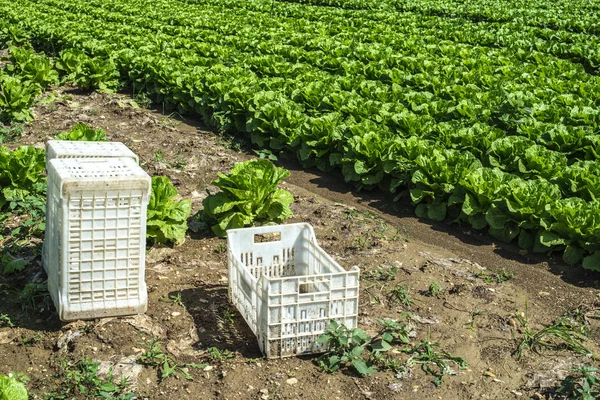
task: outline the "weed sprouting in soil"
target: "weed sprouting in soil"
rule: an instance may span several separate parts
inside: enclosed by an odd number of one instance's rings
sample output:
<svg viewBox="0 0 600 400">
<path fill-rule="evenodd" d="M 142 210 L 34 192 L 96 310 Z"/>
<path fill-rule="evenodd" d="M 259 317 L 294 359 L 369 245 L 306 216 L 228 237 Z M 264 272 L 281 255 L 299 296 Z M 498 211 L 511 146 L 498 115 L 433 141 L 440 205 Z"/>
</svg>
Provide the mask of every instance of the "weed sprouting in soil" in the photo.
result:
<svg viewBox="0 0 600 400">
<path fill-rule="evenodd" d="M 475 276 L 480 279 L 481 279 L 485 282 L 490 284 L 495 283 L 497 284 L 504 283 L 515 278 L 515 274 L 509 271 L 504 269 L 494 272 L 484 271 L 478 272 Z"/>
<path fill-rule="evenodd" d="M 227 250 L 227 244 L 224 242 L 220 242 L 215 249 L 216 253 L 221 254 L 225 253 Z"/>
<path fill-rule="evenodd" d="M 164 352 L 156 338 L 152 338 L 149 343 L 144 343 L 147 348 L 137 360 L 139 364 L 156 368 L 159 376 L 159 380 L 163 381 L 170 376 L 181 376 L 188 380 L 194 380 L 186 369 L 191 368 L 204 369 L 208 364 L 202 364 L 186 363 L 180 364 L 169 355 Z"/>
<path fill-rule="evenodd" d="M 521 360 L 524 352 L 529 351 L 539 354 L 541 349 L 564 350 L 572 351 L 579 354 L 591 355 L 592 351 L 585 345 L 587 338 L 578 323 L 572 320 L 565 318 L 560 318 L 551 325 L 544 328 L 536 332 L 531 329 L 528 319 L 528 307 L 526 302 L 526 309 L 524 313 L 517 313 L 515 317 L 519 325 L 521 335 L 516 337 L 513 331 L 513 337 L 517 345 L 513 353 L 517 360 Z"/>
<path fill-rule="evenodd" d="M 562 400 L 570 399 L 577 400 L 595 400 L 600 398 L 600 382 L 597 376 L 598 368 L 591 366 L 582 365 L 577 368 L 573 369 L 571 373 L 562 381 L 559 387 L 555 391 L 558 396 L 557 399 Z"/>
<path fill-rule="evenodd" d="M 10 327 L 14 327 L 14 324 L 11 318 L 8 314 L 3 313 L 1 314 L 0 315 L 0 327 L 5 327 L 3 326 Z"/>
<path fill-rule="evenodd" d="M 76 362 L 72 362 L 62 359 L 59 365 L 58 372 L 54 379 L 59 383 L 56 388 L 45 395 L 46 400 L 53 400 L 77 398 L 98 399 L 129 400 L 137 397 L 136 393 L 130 391 L 129 377 L 123 377 L 115 384 L 112 369 L 110 369 L 107 377 L 103 378 L 99 376 L 99 362 L 95 362 L 91 359 L 85 358 Z"/>
<path fill-rule="evenodd" d="M 174 295 L 170 295 L 169 298 L 173 303 L 174 304 L 179 306 L 185 309 L 186 307 L 184 303 L 183 304 L 182 296 L 181 292 Z"/>
<path fill-rule="evenodd" d="M 382 282 L 392 281 L 396 279 L 396 274 L 399 267 L 393 266 L 380 265 L 376 271 L 369 271 L 365 272 L 362 276 L 363 279 L 369 281 L 384 281 Z"/>
<path fill-rule="evenodd" d="M 45 304 L 49 302 L 49 295 L 47 285 L 44 281 L 44 283 L 27 283 L 23 289 L 19 292 L 18 297 L 20 303 L 22 307 L 22 311 L 27 315 L 35 311 L 40 303 L 44 303 Z"/>
<path fill-rule="evenodd" d="M 436 281 L 432 281 L 428 288 L 427 293 L 428 296 L 437 297 L 441 296 L 444 293 L 445 289 Z"/>
<path fill-rule="evenodd" d="M 376 319 L 381 326 L 377 336 L 371 337 L 359 328 L 350 329 L 343 325 L 331 320 L 328 331 L 319 337 L 318 342 L 326 346 L 329 350 L 316 360 L 323 371 L 331 373 L 341 369 L 349 369 L 362 376 L 370 375 L 380 370 L 391 370 L 399 377 L 403 376 L 413 365 L 421 365 L 424 372 L 435 377 L 434 382 L 438 387 L 443 381 L 444 376 L 455 373 L 449 366 L 455 363 L 460 369 L 467 368 L 467 363 L 463 358 L 454 356 L 443 350 L 439 344 L 431 342 L 429 336 L 414 346 L 410 346 L 410 336 L 411 330 L 407 325 L 391 319 Z M 397 357 L 400 353 L 408 354 L 409 358 L 404 361 Z"/>
<path fill-rule="evenodd" d="M 215 347 L 210 347 L 206 349 L 207 353 L 212 361 L 215 362 L 219 361 L 223 361 L 234 358 L 234 354 L 231 352 L 225 349 L 219 349 Z"/>
<path fill-rule="evenodd" d="M 461 369 L 467 368 L 468 364 L 463 358 L 454 356 L 442 348 L 439 343 L 434 343 L 430 341 L 430 331 L 426 339 L 423 340 L 413 347 L 409 349 L 403 349 L 402 351 L 411 355 L 405 364 L 409 367 L 415 365 L 421 365 L 422 370 L 426 373 L 434 376 L 434 384 L 439 387 L 443 382 L 445 375 L 453 375 L 457 373 L 451 369 L 450 365 L 455 364 Z"/>
<path fill-rule="evenodd" d="M 413 306 L 413 300 L 410 294 L 410 288 L 406 285 L 397 285 L 393 288 L 392 288 L 388 294 L 388 300 L 392 303 L 396 302 L 399 303 L 406 308 L 409 309 Z"/>
<path fill-rule="evenodd" d="M 10 125 L 4 125 L 0 124 L 0 144 L 4 143 L 8 143 L 17 141 L 22 135 L 24 130 L 24 124 L 20 123 L 14 123 Z"/>
</svg>

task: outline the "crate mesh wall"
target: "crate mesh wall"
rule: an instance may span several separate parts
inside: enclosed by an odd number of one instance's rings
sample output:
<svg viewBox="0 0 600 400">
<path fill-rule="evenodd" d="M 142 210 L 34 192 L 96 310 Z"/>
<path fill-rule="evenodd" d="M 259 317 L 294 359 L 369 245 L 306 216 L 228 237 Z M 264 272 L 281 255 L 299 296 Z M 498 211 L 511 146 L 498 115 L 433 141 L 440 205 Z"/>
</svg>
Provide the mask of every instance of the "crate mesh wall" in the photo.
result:
<svg viewBox="0 0 600 400">
<path fill-rule="evenodd" d="M 352 328 L 357 326 L 359 283 L 359 270 L 355 267 L 349 271 L 345 270 L 317 245 L 312 228 L 307 224 L 291 224 L 271 227 L 248 228 L 228 231 L 229 297 L 256 335 L 262 352 L 269 358 L 324 352 L 327 348 L 315 341 L 327 328 L 331 319 Z M 282 240 L 264 243 L 255 243 L 254 235 L 280 231 Z"/>
<path fill-rule="evenodd" d="M 50 293 L 63 320 L 140 313 L 146 310 L 146 287 L 144 282 L 146 214 L 150 185 L 150 177 L 130 159 L 107 159 L 100 161 L 86 161 L 81 168 L 82 160 L 56 160 L 50 160 L 48 200 L 49 215 L 46 227 L 47 257 L 46 263 Z"/>
<path fill-rule="evenodd" d="M 99 142 L 77 141 L 51 140 L 46 143 L 46 166 L 48 169 L 48 162 L 53 159 L 60 158 L 94 159 L 107 158 L 131 158 L 138 165 L 139 159 L 137 155 L 121 142 Z M 42 253 L 43 264 L 45 267 L 48 249 L 46 247 L 46 240 L 43 244 Z M 46 212 L 47 216 L 53 215 L 53 211 L 49 207 L 47 203 Z"/>
</svg>

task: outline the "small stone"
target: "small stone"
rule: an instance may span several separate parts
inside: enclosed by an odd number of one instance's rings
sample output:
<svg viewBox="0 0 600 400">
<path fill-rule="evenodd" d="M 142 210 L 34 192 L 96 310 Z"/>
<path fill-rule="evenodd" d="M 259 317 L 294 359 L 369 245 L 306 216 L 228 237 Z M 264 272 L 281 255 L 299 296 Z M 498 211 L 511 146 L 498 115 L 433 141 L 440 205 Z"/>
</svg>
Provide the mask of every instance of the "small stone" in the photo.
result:
<svg viewBox="0 0 600 400">
<path fill-rule="evenodd" d="M 180 315 L 182 314 L 179 312 L 173 312 L 170 314 L 174 317 L 176 317 Z"/>
<path fill-rule="evenodd" d="M 549 296 L 550 294 L 550 293 L 545 291 L 541 291 L 537 294 L 542 297 Z"/>
<path fill-rule="evenodd" d="M 286 383 L 289 385 L 294 385 L 298 383 L 298 380 L 295 378 L 290 378 L 286 380 Z"/>
<path fill-rule="evenodd" d="M 203 368 L 204 373 L 205 372 L 211 371 L 214 367 L 209 365 Z"/>
<path fill-rule="evenodd" d="M 268 389 L 262 389 L 259 391 L 261 394 L 268 395 L 269 392 Z"/>
<path fill-rule="evenodd" d="M 392 383 L 388 385 L 388 387 L 389 389 L 394 392 L 398 392 L 402 391 L 402 384 L 400 383 Z"/>
</svg>

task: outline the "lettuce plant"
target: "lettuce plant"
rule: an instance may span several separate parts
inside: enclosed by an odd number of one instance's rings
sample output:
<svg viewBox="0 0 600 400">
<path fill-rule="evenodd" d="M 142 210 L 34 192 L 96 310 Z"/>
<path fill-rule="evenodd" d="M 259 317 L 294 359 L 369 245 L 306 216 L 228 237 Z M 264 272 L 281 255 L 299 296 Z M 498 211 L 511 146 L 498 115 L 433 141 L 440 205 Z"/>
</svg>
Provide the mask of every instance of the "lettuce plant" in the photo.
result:
<svg viewBox="0 0 600 400">
<path fill-rule="evenodd" d="M 13 122 L 11 121 L 24 122 L 33 119 L 33 115 L 30 109 L 38 93 L 38 89 L 27 81 L 22 80 L 17 77 L 13 77 L 0 73 L 0 121 L 5 122 Z"/>
<path fill-rule="evenodd" d="M 24 199 L 31 194 L 41 193 L 45 192 L 45 178 L 43 174 L 45 167 L 45 150 L 28 146 L 22 146 L 11 152 L 5 147 L 0 147 L 0 209 L 6 204 L 10 202 L 17 202 Z"/>
<path fill-rule="evenodd" d="M 211 229 L 217 236 L 224 237 L 226 230 L 270 222 L 278 223 L 292 215 L 290 205 L 293 201 L 293 196 L 286 190 L 276 188 L 281 180 L 289 176 L 289 171 L 285 169 L 276 167 L 270 160 L 252 160 L 241 163 L 237 163 L 228 175 L 218 173 L 218 178 L 211 183 L 222 191 L 210 195 L 203 200 L 204 215 L 211 224 Z"/>
<path fill-rule="evenodd" d="M 0 400 L 28 400 L 28 395 L 27 390 L 23 384 L 9 374 L 9 376 L 4 375 L 0 375 Z"/>
<path fill-rule="evenodd" d="M 165 244 L 170 242 L 178 245 L 184 243 L 187 229 L 187 220 L 191 212 L 191 200 L 186 200 L 174 201 L 178 194 L 177 190 L 171 183 L 167 177 L 162 176 L 152 177 L 152 191 L 147 212 L 147 237 L 151 239 L 156 243 Z"/>
<path fill-rule="evenodd" d="M 107 141 L 106 132 L 102 129 L 95 129 L 83 123 L 81 123 L 74 126 L 70 131 L 66 132 L 62 132 L 56 136 L 56 140 L 84 141 Z"/>
</svg>

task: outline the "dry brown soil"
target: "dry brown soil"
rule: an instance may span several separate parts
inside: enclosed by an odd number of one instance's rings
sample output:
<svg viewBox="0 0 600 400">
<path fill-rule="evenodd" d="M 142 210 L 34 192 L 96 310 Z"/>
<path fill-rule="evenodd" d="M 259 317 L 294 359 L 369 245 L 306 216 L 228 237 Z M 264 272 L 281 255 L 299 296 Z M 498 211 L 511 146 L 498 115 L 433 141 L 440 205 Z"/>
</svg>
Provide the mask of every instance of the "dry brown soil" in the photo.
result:
<svg viewBox="0 0 600 400">
<path fill-rule="evenodd" d="M 594 363 L 589 358 L 566 351 L 526 352 L 519 362 L 513 354 L 523 330 L 514 315 L 526 311 L 531 331 L 538 331 L 565 313 L 579 308 L 586 316 L 591 335 L 587 345 L 598 354 L 599 324 L 593 316 L 600 302 L 598 276 L 576 268 L 570 268 L 547 256 L 522 255 L 514 247 L 495 244 L 483 235 L 447 224 L 435 224 L 415 218 L 407 199 L 393 204 L 382 192 L 357 192 L 338 174 L 301 170 L 293 159 L 279 162 L 291 170 L 291 176 L 283 184 L 295 197 L 293 222 L 305 221 L 313 225 L 320 245 L 344 267 L 360 266 L 361 276 L 359 326 L 371 335 L 377 331 L 376 318 L 400 318 L 414 329 L 413 345 L 428 337 L 452 354 L 466 359 L 469 367 L 445 378 L 443 384 L 436 388 L 431 377 L 416 366 L 400 379 L 390 372 L 381 372 L 363 379 L 349 372 L 322 373 L 312 357 L 296 357 L 279 360 L 263 360 L 252 332 L 227 299 L 226 241 L 206 234 L 190 232 L 185 243 L 175 248 L 151 247 L 147 253 L 148 312 L 142 316 L 61 323 L 52 307 L 41 302 L 34 314 L 25 315 L 9 290 L 0 301 L 0 312 L 10 316 L 16 327 L 0 327 L 0 373 L 23 372 L 31 378 L 28 388 L 38 399 L 61 383 L 55 378 L 62 360 L 75 361 L 90 357 L 106 368 L 114 364 L 114 373 L 130 375 L 132 383 L 142 399 L 474 399 L 551 398 L 550 390 L 575 366 Z M 194 213 L 199 210 L 207 189 L 218 171 L 225 172 L 236 162 L 256 156 L 251 152 L 242 152 L 232 139 L 203 129 L 197 121 L 164 116 L 158 111 L 135 107 L 127 95 L 83 94 L 68 88 L 57 88 L 55 101 L 35 107 L 35 120 L 27 126 L 18 144 L 41 146 L 59 132 L 81 122 L 106 130 L 111 141 L 122 141 L 141 157 L 143 168 L 150 174 L 166 174 L 177 186 L 181 196 L 193 199 Z M 160 383 L 157 369 L 135 364 L 152 336 L 177 362 L 210 364 L 205 370 L 188 369 L 194 380 L 170 377 Z M 0 277 L 6 287 L 20 287 L 40 274 L 41 262 L 38 256 L 18 278 Z M 412 305 L 407 307 L 389 297 L 391 290 L 403 285 L 409 289 Z M 503 283 L 488 282 L 479 275 L 502 270 L 515 274 L 515 278 Z M 205 350 L 210 347 L 231 351 L 235 357 L 223 362 L 210 357 Z M 434 280 L 445 289 L 438 297 L 428 295 L 427 290 Z M 397 269 L 391 281 L 378 281 L 377 270 L 390 271 Z M 181 294 L 181 305 L 169 299 Z"/>
</svg>

